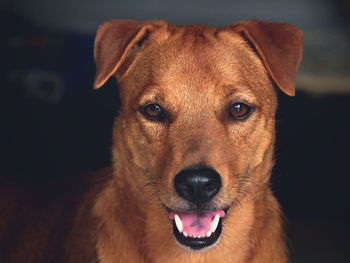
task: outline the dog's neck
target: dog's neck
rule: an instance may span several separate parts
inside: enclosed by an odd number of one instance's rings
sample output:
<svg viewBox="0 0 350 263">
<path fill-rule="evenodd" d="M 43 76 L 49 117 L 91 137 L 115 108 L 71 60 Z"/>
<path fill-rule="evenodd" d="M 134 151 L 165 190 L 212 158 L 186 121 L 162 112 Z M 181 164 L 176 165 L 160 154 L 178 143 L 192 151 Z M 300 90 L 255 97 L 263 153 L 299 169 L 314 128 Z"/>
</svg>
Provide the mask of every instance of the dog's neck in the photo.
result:
<svg viewBox="0 0 350 263">
<path fill-rule="evenodd" d="M 143 250 L 145 221 L 143 215 L 143 208 L 139 202 L 134 199 L 134 195 L 129 188 L 126 181 L 122 182 L 113 174 L 110 179 L 106 182 L 106 186 L 98 196 L 93 207 L 93 212 L 98 221 L 98 227 L 100 230 L 96 239 L 97 243 L 96 247 L 98 256 L 100 262 L 144 262 L 144 256 L 142 252 Z M 121 255 L 119 250 L 126 251 L 132 255 L 132 260 L 129 261 L 128 256 L 130 255 Z M 117 252 L 116 248 L 119 248 Z"/>
</svg>

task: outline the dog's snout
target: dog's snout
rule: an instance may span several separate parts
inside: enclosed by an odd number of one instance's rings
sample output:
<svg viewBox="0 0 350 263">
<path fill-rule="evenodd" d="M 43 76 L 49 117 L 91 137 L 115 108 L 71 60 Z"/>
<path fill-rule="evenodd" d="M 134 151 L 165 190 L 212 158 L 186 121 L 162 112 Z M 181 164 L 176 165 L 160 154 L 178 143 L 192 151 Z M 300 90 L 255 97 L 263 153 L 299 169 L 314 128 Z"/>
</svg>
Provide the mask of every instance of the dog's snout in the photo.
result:
<svg viewBox="0 0 350 263">
<path fill-rule="evenodd" d="M 179 195 L 185 199 L 198 205 L 202 205 L 201 204 L 211 200 L 219 191 L 221 187 L 221 180 L 220 176 L 214 169 L 210 168 L 198 168 L 194 169 L 189 169 L 183 170 L 176 175 L 174 181 L 176 191 Z"/>
</svg>

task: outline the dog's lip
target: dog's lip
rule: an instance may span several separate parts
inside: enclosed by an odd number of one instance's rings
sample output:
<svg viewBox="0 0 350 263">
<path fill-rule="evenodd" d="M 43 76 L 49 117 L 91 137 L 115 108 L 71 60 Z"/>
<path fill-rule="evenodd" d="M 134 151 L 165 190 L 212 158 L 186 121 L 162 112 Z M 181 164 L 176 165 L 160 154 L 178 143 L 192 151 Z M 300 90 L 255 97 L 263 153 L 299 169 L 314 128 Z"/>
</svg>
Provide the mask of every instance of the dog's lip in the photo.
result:
<svg viewBox="0 0 350 263">
<path fill-rule="evenodd" d="M 179 232 L 177 227 L 175 223 L 173 219 L 173 233 L 175 238 L 179 244 L 187 248 L 189 248 L 193 250 L 199 250 L 213 246 L 219 239 L 221 235 L 222 231 L 222 218 L 218 221 L 218 225 L 216 231 L 212 233 L 209 237 L 193 238 L 195 237 L 186 237 L 181 233 Z"/>
<path fill-rule="evenodd" d="M 202 249 L 207 248 L 215 244 L 219 239 L 221 235 L 222 231 L 222 223 L 227 212 L 229 207 L 223 209 L 219 208 L 211 210 L 190 210 L 178 212 L 165 207 L 168 211 L 169 217 L 172 221 L 173 227 L 173 232 L 174 236 L 178 243 L 185 247 L 189 248 L 193 250 L 198 250 Z M 210 224 L 210 231 L 206 232 L 207 234 L 197 235 L 199 236 L 188 234 L 183 227 L 181 217 L 183 218 L 189 215 L 192 218 L 195 213 L 198 218 L 200 214 L 207 214 L 213 218 Z M 212 232 L 212 224 L 216 216 L 215 228 Z M 177 220 L 181 220 L 180 229 L 178 225 L 180 223 L 175 221 L 175 215 L 178 217 Z"/>
</svg>

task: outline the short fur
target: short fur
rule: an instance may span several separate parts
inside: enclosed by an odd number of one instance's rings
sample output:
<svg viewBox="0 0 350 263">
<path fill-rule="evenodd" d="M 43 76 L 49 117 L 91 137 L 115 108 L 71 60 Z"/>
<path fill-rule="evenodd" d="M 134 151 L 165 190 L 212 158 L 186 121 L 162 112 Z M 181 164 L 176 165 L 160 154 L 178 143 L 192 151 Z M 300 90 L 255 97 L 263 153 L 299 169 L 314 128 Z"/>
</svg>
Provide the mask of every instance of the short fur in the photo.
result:
<svg viewBox="0 0 350 263">
<path fill-rule="evenodd" d="M 97 69 L 94 87 L 99 88 L 109 78 L 115 74 L 120 88 L 121 107 L 114 123 L 112 143 L 112 167 L 100 172 L 92 183 L 82 183 L 79 191 L 74 188 L 52 201 L 41 200 L 41 196 L 18 190 L 13 200 L 12 186 L 3 184 L 1 204 L 3 212 L 0 216 L 0 262 L 99 262 L 103 263 L 124 262 L 168 262 L 282 263 L 287 261 L 281 224 L 280 207 L 270 189 L 270 176 L 272 167 L 275 136 L 275 115 L 277 104 L 276 87 L 289 95 L 294 95 L 295 79 L 302 53 L 301 32 L 296 27 L 286 24 L 250 20 L 223 27 L 209 27 L 198 25 L 180 27 L 171 25 L 164 21 L 139 22 L 127 20 L 105 22 L 98 31 L 95 43 L 95 57 Z M 184 248 L 176 242 L 166 208 L 174 210 L 187 210 L 190 205 L 175 192 L 173 179 L 182 168 L 203 165 L 215 168 L 221 176 L 222 188 L 210 203 L 214 209 L 230 207 L 223 221 L 222 236 L 213 247 L 197 251 Z M 250 117 L 242 121 L 235 121 L 228 116 L 228 105 L 235 101 L 242 101 L 254 106 L 255 110 Z M 146 103 L 158 103 L 167 111 L 167 119 L 163 122 L 153 122 L 146 119 L 138 109 Z"/>
</svg>

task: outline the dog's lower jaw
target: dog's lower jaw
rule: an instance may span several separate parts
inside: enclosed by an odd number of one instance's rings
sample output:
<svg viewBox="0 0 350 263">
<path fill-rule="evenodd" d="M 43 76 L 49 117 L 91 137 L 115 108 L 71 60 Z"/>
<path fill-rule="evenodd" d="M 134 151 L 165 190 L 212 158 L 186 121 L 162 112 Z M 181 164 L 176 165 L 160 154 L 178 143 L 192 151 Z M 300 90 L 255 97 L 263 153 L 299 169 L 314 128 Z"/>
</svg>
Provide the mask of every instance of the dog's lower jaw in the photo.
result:
<svg viewBox="0 0 350 263">
<path fill-rule="evenodd" d="M 241 207 L 233 207 L 229 210 L 227 215 L 223 220 L 222 233 L 220 239 L 212 246 L 208 248 L 200 250 L 196 250 L 187 249 L 176 243 L 175 237 L 168 236 L 165 240 L 166 233 L 159 233 L 154 232 L 147 240 L 148 244 L 148 251 L 150 258 L 150 262 L 158 263 L 165 262 L 188 262 L 189 260 L 194 263 L 199 262 L 216 262 L 239 263 L 286 263 L 284 243 L 281 228 L 279 206 L 271 191 L 267 190 L 265 195 L 253 200 L 242 200 Z M 159 239 L 168 241 L 160 243 Z M 248 247 L 243 244 L 250 244 Z"/>
</svg>

